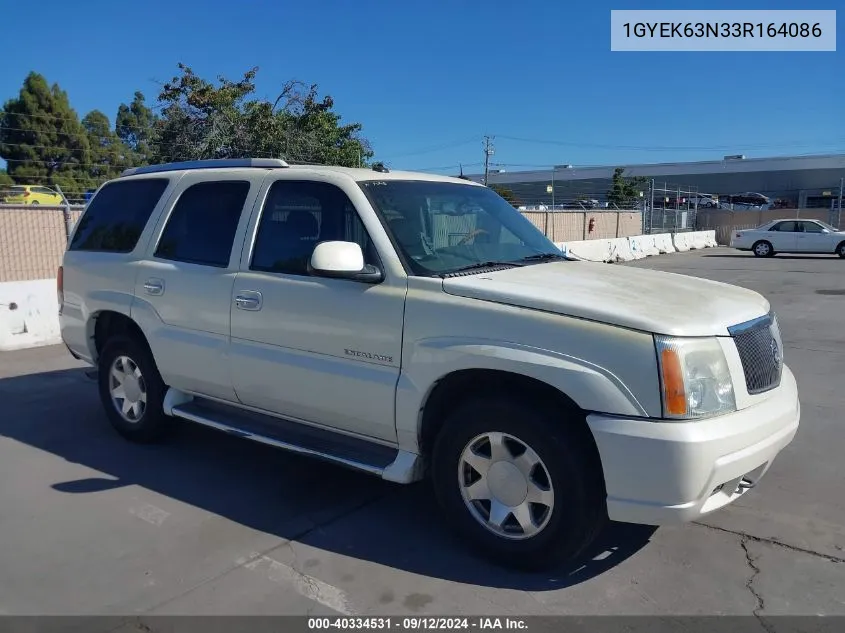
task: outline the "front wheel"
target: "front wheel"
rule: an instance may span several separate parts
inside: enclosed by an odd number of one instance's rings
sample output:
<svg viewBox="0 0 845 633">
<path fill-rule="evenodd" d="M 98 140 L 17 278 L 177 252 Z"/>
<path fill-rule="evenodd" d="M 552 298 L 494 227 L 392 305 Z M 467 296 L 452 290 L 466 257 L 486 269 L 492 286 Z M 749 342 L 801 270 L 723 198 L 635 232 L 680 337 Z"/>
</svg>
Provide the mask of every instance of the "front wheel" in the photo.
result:
<svg viewBox="0 0 845 633">
<path fill-rule="evenodd" d="M 432 457 L 432 478 L 438 500 L 449 523 L 470 544 L 489 559 L 509 567 L 536 570 L 552 567 L 577 558 L 594 540 L 606 522 L 606 505 L 601 468 L 594 446 L 587 436 L 589 431 L 573 413 L 552 415 L 552 410 L 509 399 L 479 399 L 471 399 L 448 416 L 436 441 Z"/>
<path fill-rule="evenodd" d="M 774 252 L 772 246 L 769 242 L 765 241 L 758 241 L 753 245 L 752 250 L 755 256 L 760 257 L 769 257 L 773 256 Z"/>
<path fill-rule="evenodd" d="M 836 252 L 841 258 L 845 258 L 845 241 L 844 241 L 838 245 Z"/>
</svg>

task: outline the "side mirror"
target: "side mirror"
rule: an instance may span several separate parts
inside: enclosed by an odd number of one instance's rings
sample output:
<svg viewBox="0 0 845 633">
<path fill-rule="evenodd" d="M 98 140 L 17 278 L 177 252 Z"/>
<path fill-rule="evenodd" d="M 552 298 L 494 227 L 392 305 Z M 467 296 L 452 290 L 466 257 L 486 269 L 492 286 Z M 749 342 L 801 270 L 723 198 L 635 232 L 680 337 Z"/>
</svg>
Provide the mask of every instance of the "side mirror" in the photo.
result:
<svg viewBox="0 0 845 633">
<path fill-rule="evenodd" d="M 318 244 L 313 251 L 310 261 L 310 268 L 312 273 L 318 276 L 324 277 L 345 279 L 367 283 L 380 283 L 383 279 L 383 272 L 373 265 L 365 265 L 363 252 L 359 244 L 354 242 L 336 241 L 327 241 Z"/>
</svg>

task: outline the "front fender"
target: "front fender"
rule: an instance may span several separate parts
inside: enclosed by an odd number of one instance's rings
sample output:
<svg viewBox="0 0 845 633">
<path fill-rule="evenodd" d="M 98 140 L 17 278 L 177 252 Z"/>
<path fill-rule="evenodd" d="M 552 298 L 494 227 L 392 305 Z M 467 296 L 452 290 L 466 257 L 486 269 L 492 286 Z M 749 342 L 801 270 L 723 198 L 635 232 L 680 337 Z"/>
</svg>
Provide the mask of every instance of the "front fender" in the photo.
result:
<svg viewBox="0 0 845 633">
<path fill-rule="evenodd" d="M 453 372 L 477 369 L 503 371 L 535 379 L 558 389 L 586 411 L 641 417 L 648 417 L 648 411 L 620 378 L 608 369 L 584 359 L 560 352 L 516 343 L 474 338 L 443 337 L 423 340 L 414 345 L 411 353 L 403 362 L 404 367 L 398 383 L 396 406 L 397 433 L 400 447 L 415 453 L 418 449 L 419 427 L 425 402 L 436 384 Z"/>
</svg>

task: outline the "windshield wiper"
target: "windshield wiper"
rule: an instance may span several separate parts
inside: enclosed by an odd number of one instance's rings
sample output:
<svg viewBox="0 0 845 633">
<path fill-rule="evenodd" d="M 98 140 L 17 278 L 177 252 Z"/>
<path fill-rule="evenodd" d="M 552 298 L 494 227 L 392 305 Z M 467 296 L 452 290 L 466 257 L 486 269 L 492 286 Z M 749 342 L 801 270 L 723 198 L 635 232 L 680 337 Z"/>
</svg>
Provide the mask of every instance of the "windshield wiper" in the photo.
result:
<svg viewBox="0 0 845 633">
<path fill-rule="evenodd" d="M 499 267 L 523 267 L 525 264 L 518 261 L 491 260 L 491 261 L 480 262 L 471 264 L 442 273 L 442 276 L 447 276 L 479 269 Z"/>
<path fill-rule="evenodd" d="M 520 259 L 521 262 L 537 262 L 555 260 L 566 260 L 565 256 L 561 253 L 544 253 L 527 256 Z"/>
</svg>

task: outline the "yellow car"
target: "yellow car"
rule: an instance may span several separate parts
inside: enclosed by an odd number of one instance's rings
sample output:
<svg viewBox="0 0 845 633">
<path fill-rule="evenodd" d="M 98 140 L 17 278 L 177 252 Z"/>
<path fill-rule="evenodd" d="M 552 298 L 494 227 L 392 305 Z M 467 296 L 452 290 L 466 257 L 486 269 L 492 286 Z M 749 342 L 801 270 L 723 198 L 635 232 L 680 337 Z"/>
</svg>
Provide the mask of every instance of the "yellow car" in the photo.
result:
<svg viewBox="0 0 845 633">
<path fill-rule="evenodd" d="M 14 185 L 9 187 L 5 192 L 4 203 L 15 205 L 44 205 L 57 206 L 66 204 L 64 196 L 57 192 L 47 187 L 34 185 Z"/>
</svg>

